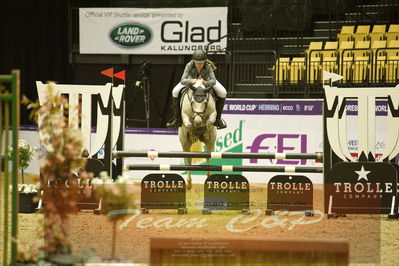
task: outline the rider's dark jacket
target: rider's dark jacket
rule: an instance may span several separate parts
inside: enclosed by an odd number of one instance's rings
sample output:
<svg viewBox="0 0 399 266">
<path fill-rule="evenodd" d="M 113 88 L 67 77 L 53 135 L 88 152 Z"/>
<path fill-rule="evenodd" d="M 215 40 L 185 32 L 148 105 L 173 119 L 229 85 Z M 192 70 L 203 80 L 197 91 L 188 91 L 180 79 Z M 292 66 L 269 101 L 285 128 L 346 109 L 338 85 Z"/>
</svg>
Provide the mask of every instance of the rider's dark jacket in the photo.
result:
<svg viewBox="0 0 399 266">
<path fill-rule="evenodd" d="M 191 84 L 191 81 L 201 76 L 204 81 L 205 88 L 206 87 L 211 87 L 215 85 L 216 83 L 216 79 L 213 70 L 209 64 L 205 62 L 203 67 L 198 71 L 192 59 L 191 61 L 187 63 L 181 79 L 181 84 L 186 86 L 187 85 Z"/>
</svg>

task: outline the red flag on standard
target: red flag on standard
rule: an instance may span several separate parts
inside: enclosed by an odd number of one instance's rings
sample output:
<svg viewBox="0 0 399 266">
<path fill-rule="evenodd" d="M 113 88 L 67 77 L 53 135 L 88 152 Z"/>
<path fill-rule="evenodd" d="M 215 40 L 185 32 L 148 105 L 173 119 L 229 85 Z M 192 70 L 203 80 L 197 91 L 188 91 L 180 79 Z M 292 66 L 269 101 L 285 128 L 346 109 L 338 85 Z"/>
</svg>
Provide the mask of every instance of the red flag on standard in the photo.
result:
<svg viewBox="0 0 399 266">
<path fill-rule="evenodd" d="M 102 74 L 109 77 L 113 78 L 114 67 L 113 69 L 113 67 L 102 71 L 101 70 L 101 74 Z"/>
<path fill-rule="evenodd" d="M 114 74 L 114 77 L 118 78 L 124 81 L 125 81 L 126 71 L 127 70 L 122 70 L 124 71 L 121 71 L 117 73 Z"/>
</svg>

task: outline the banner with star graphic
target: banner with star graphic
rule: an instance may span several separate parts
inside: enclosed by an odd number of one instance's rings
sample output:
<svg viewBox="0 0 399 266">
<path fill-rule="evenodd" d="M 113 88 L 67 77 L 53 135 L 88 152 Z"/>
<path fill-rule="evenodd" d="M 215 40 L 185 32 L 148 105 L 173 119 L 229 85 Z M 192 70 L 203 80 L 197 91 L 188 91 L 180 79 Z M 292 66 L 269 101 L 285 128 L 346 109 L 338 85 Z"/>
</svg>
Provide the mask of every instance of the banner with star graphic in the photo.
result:
<svg viewBox="0 0 399 266">
<path fill-rule="evenodd" d="M 399 151 L 399 85 L 394 87 L 378 88 L 374 87 L 366 88 L 348 88 L 324 86 L 325 96 L 323 115 L 324 125 L 324 156 L 325 212 L 329 214 L 398 214 L 398 166 L 394 163 Z M 376 104 L 380 100 L 387 101 L 385 122 L 385 126 L 380 126 Z M 357 157 L 353 156 L 348 144 L 350 138 L 357 139 Z M 348 110 L 349 101 L 357 101 L 357 110 Z M 354 114 L 355 119 L 347 117 Z"/>
<path fill-rule="evenodd" d="M 325 174 L 325 193 L 329 196 L 325 200 L 331 205 L 331 213 L 348 214 L 390 214 L 392 205 L 398 206 L 397 187 L 397 172 L 394 165 L 390 163 L 368 162 L 364 163 L 352 162 L 342 162 L 334 165 L 332 169 Z M 397 211 L 396 207 L 393 211 Z"/>
</svg>

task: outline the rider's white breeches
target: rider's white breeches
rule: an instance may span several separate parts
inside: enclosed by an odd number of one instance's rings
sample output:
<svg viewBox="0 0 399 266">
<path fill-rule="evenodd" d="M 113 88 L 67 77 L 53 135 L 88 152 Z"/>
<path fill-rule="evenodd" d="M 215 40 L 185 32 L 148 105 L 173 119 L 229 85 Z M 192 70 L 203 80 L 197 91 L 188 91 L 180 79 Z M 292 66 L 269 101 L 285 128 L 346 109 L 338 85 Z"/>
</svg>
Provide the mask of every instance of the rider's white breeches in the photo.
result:
<svg viewBox="0 0 399 266">
<path fill-rule="evenodd" d="M 223 85 L 216 80 L 216 84 L 213 87 L 216 93 L 219 98 L 226 98 L 227 94 L 227 92 Z M 178 97 L 181 90 L 181 89 L 186 86 L 183 85 L 179 82 L 174 88 L 172 92 L 172 96 L 176 98 Z"/>
</svg>

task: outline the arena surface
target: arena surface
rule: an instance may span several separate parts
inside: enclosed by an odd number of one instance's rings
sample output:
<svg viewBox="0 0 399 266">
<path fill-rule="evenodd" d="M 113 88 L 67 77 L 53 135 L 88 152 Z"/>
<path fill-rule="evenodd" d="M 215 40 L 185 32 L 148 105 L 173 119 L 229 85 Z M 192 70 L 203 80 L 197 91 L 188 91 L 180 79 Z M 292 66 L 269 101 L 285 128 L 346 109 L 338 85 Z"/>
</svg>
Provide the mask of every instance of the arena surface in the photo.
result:
<svg viewBox="0 0 399 266">
<path fill-rule="evenodd" d="M 314 194 L 314 206 L 316 211 L 314 217 L 304 217 L 303 213 L 279 216 L 277 220 L 264 215 L 267 189 L 265 185 L 252 184 L 250 198 L 252 213 L 248 216 L 240 215 L 240 211 L 221 211 L 206 215 L 201 215 L 203 196 L 203 185 L 194 184 L 192 190 L 187 193 L 188 214 L 178 215 L 176 210 L 150 210 L 149 214 L 133 214 L 118 222 L 116 254 L 137 263 L 149 263 L 150 255 L 150 238 L 156 237 L 223 238 L 239 239 L 246 238 L 295 238 L 318 239 L 339 239 L 348 240 L 350 247 L 350 264 L 354 265 L 366 263 L 370 265 L 395 265 L 399 258 L 399 236 L 398 238 L 399 224 L 397 220 L 388 220 L 386 215 L 349 215 L 335 219 L 328 219 L 322 212 L 322 206 L 323 194 L 321 185 L 315 185 Z M 106 257 L 110 255 L 112 225 L 104 215 L 95 215 L 90 211 L 82 211 L 71 217 L 70 222 L 70 239 L 74 252 L 79 252 L 87 248 L 94 248 L 99 256 Z M 43 214 L 19 214 L 19 238 L 31 241 L 37 238 L 38 222 Z M 135 195 L 137 202 L 140 197 L 139 192 Z M 195 219 L 193 223 L 188 223 L 188 219 Z"/>
</svg>

